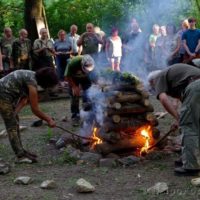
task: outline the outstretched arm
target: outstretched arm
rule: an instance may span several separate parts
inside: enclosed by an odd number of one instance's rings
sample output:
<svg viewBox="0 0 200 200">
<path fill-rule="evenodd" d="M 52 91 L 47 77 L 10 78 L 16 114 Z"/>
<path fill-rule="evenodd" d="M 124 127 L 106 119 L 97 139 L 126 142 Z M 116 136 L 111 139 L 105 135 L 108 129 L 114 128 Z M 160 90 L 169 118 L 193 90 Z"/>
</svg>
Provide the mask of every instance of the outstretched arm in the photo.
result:
<svg viewBox="0 0 200 200">
<path fill-rule="evenodd" d="M 39 109 L 38 100 L 38 94 L 37 90 L 34 86 L 30 85 L 28 85 L 29 91 L 29 99 L 32 111 L 35 115 L 41 119 L 45 120 L 48 124 L 51 127 L 55 127 L 56 125 L 53 119 L 49 116 L 44 113 Z"/>
<path fill-rule="evenodd" d="M 163 93 L 159 94 L 159 99 L 161 103 L 168 113 L 170 113 L 178 122 L 179 120 L 179 115 L 176 108 L 175 107 L 170 100 L 167 94 L 166 93 Z"/>
</svg>

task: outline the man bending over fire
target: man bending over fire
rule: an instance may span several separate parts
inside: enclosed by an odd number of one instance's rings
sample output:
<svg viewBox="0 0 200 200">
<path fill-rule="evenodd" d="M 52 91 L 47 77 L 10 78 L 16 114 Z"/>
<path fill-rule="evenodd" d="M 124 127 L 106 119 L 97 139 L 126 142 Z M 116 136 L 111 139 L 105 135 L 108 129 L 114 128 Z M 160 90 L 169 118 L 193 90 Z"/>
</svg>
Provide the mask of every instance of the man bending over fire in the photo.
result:
<svg viewBox="0 0 200 200">
<path fill-rule="evenodd" d="M 67 67 L 65 73 L 65 80 L 68 81 L 70 87 L 71 103 L 71 111 L 72 115 L 71 118 L 73 122 L 73 125 L 78 125 L 79 123 L 80 118 L 79 111 L 79 106 L 80 86 L 83 91 L 82 95 L 82 99 L 83 103 L 87 103 L 88 102 L 87 91 L 91 86 L 93 81 L 94 83 L 97 79 L 96 73 L 94 71 L 94 66 L 95 64 L 93 59 L 90 55 L 86 55 L 74 57 L 70 62 Z"/>
<path fill-rule="evenodd" d="M 182 134 L 182 152 L 181 161 L 175 163 L 180 165 L 174 170 L 177 175 L 196 175 L 200 170 L 200 112 L 200 69 L 186 64 L 174 64 L 168 68 L 161 71 L 155 71 L 150 73 L 148 77 L 149 82 L 151 86 L 155 91 L 157 97 L 166 110 L 174 117 L 176 121 L 174 125 L 179 126 Z M 169 96 L 179 99 L 182 103 L 180 115 L 174 107 L 169 98 Z"/>
<path fill-rule="evenodd" d="M 55 127 L 56 124 L 52 118 L 40 110 L 38 104 L 38 96 L 37 87 L 38 85 L 45 89 L 55 86 L 58 82 L 58 78 L 54 69 L 52 68 L 44 68 L 35 72 L 28 70 L 17 70 L 9 74 L 0 80 L 0 113 L 4 121 L 9 138 L 10 144 L 18 159 L 17 161 L 21 163 L 25 162 L 32 163 L 37 161 L 36 155 L 27 151 L 23 148 L 20 136 L 19 127 L 19 122 L 18 113 L 26 104 L 28 100 L 30 103 L 31 109 L 34 114 L 41 119 L 46 121 L 50 127 Z"/>
</svg>

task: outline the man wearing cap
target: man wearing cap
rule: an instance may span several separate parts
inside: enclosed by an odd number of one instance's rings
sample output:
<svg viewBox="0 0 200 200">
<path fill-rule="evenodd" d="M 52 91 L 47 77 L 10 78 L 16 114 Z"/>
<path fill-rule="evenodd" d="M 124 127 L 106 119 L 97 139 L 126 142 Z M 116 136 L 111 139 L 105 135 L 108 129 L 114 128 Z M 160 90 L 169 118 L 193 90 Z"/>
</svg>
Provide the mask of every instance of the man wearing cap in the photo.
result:
<svg viewBox="0 0 200 200">
<path fill-rule="evenodd" d="M 200 51 L 199 53 L 200 45 L 200 30 L 196 28 L 196 19 L 192 17 L 188 19 L 189 25 L 189 29 L 183 33 L 182 38 L 184 47 L 186 51 L 184 57 L 184 63 L 192 64 L 192 60 L 195 58 L 199 58 L 200 56 Z"/>
<path fill-rule="evenodd" d="M 70 87 L 71 103 L 71 109 L 72 117 L 71 115 L 72 120 L 75 124 L 79 121 L 80 117 L 79 112 L 79 105 L 80 87 L 82 88 L 83 92 L 82 96 L 82 100 L 85 104 L 88 100 L 86 92 L 90 87 L 92 84 L 92 82 L 95 82 L 97 78 L 94 72 L 94 64 L 95 64 L 93 59 L 90 55 L 86 55 L 74 57 L 70 62 L 67 67 L 65 73 L 65 80 L 68 81 Z"/>
<path fill-rule="evenodd" d="M 150 73 L 148 77 L 148 80 L 151 86 L 155 91 L 156 96 L 167 111 L 174 117 L 176 121 L 174 127 L 179 125 L 182 135 L 182 152 L 181 161 L 174 163 L 180 167 L 174 169 L 177 175 L 196 175 L 200 170 L 200 112 L 200 69 L 190 65 L 181 63 L 172 65 L 167 69 L 155 71 Z M 182 103 L 180 115 L 174 107 L 169 98 L 169 96 L 179 99 Z"/>
</svg>

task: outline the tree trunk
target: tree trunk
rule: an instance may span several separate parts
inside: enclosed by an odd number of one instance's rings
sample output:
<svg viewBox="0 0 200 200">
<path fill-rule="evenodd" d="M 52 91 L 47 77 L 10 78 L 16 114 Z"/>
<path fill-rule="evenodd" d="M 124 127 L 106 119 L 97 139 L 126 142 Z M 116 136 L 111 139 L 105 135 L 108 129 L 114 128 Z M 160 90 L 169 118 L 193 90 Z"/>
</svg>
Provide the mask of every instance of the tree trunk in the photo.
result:
<svg viewBox="0 0 200 200">
<path fill-rule="evenodd" d="M 38 33 L 36 23 L 36 19 L 38 18 L 42 18 L 42 7 L 43 5 L 42 0 L 25 0 L 25 14 L 24 12 L 25 27 L 29 34 L 29 38 L 30 38 L 33 44 L 34 40 L 38 38 Z"/>
</svg>

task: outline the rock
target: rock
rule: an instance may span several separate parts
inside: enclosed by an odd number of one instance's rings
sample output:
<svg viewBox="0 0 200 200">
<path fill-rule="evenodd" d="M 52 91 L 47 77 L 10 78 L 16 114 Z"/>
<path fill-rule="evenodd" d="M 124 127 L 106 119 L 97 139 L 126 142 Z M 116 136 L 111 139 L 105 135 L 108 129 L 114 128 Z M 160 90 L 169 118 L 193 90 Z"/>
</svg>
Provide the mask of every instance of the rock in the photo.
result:
<svg viewBox="0 0 200 200">
<path fill-rule="evenodd" d="M 0 174 L 3 175 L 4 175 L 10 172 L 10 166 L 8 164 L 0 163 Z"/>
<path fill-rule="evenodd" d="M 163 182 L 159 182 L 154 185 L 154 186 L 147 189 L 147 193 L 156 194 L 161 194 L 159 193 L 167 192 L 168 191 L 168 187 L 167 183 Z"/>
<path fill-rule="evenodd" d="M 84 152 L 80 159 L 85 161 L 86 162 L 93 163 L 94 164 L 98 164 L 99 160 L 103 157 L 99 154 L 89 152 L 85 152 L 85 154 Z"/>
<path fill-rule="evenodd" d="M 162 151 L 152 150 L 150 151 L 149 151 L 145 157 L 147 160 L 159 160 L 163 158 L 164 157 L 165 157 L 164 153 Z"/>
<path fill-rule="evenodd" d="M 84 179 L 82 178 L 81 178 L 77 180 L 76 185 L 77 190 L 79 193 L 83 193 L 94 192 L 95 191 L 95 187 L 90 183 Z"/>
<path fill-rule="evenodd" d="M 200 178 L 195 178 L 191 180 L 191 184 L 194 186 L 195 186 L 199 187 L 200 185 Z"/>
<path fill-rule="evenodd" d="M 139 162 L 141 159 L 139 157 L 133 156 L 127 156 L 129 157 L 125 157 L 117 160 L 119 164 L 126 166 L 130 166 L 135 164 Z"/>
<path fill-rule="evenodd" d="M 0 138 L 3 138 L 7 136 L 7 131 L 6 130 L 2 130 L 0 133 Z"/>
<path fill-rule="evenodd" d="M 99 164 L 100 167 L 106 167 L 110 168 L 115 167 L 117 166 L 116 159 L 112 158 L 107 158 L 103 159 L 100 159 Z"/>
<path fill-rule="evenodd" d="M 71 155 L 69 156 L 77 160 L 79 160 L 83 154 L 79 149 L 77 149 L 68 155 Z"/>
<path fill-rule="evenodd" d="M 112 158 L 119 159 L 120 158 L 117 154 L 113 153 L 111 153 L 107 155 L 106 158 Z"/>
<path fill-rule="evenodd" d="M 31 177 L 25 176 L 20 176 L 22 177 L 17 177 L 14 181 L 15 184 L 20 184 L 27 185 L 31 183 L 33 181 Z"/>
<path fill-rule="evenodd" d="M 42 189 L 51 189 L 56 188 L 56 182 L 53 180 L 46 180 L 42 182 L 40 186 Z"/>
<path fill-rule="evenodd" d="M 7 135 L 7 130 L 5 129 L 1 131 L 0 134 L 0 138 L 7 137 L 8 133 Z M 19 126 L 19 130 L 22 131 L 28 128 L 27 126 Z"/>
</svg>

